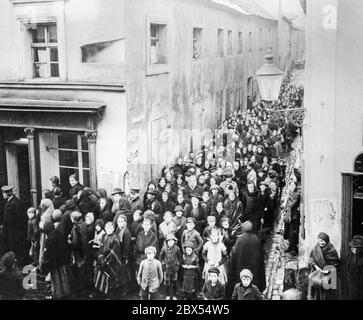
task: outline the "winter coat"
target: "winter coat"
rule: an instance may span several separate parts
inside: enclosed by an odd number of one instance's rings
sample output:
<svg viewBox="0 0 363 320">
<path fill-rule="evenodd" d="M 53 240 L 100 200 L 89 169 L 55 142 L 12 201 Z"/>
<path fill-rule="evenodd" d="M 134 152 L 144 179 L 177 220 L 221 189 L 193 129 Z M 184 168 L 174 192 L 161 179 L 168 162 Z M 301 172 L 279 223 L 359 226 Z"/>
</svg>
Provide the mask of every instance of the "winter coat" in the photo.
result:
<svg viewBox="0 0 363 320">
<path fill-rule="evenodd" d="M 45 248 L 43 256 L 43 259 L 41 267 L 44 273 L 51 272 L 57 269 L 62 266 L 69 265 L 70 263 L 68 252 L 63 238 L 61 232 L 57 229 L 53 230 L 47 237 L 45 244 Z"/>
<path fill-rule="evenodd" d="M 234 201 L 229 200 L 231 199 L 226 199 L 224 203 L 224 208 L 226 215 L 230 220 L 230 224 L 231 228 L 233 228 L 240 223 L 238 219 L 242 217 L 243 211 L 243 205 L 241 201 L 236 198 Z"/>
<path fill-rule="evenodd" d="M 158 254 L 159 245 L 158 244 L 158 240 L 157 236 L 155 232 L 151 230 L 150 229 L 146 235 L 143 229 L 142 231 L 138 233 L 136 241 L 135 250 L 136 264 L 138 265 L 140 264 L 142 260 L 146 258 L 145 251 L 146 247 L 152 246 L 156 248 Z M 157 257 L 157 253 L 155 256 Z"/>
<path fill-rule="evenodd" d="M 249 269 L 252 273 L 254 277 L 253 278 L 252 284 L 256 285 L 261 292 L 265 291 L 266 286 L 266 282 L 264 262 L 264 255 L 260 241 L 257 235 L 250 232 L 245 232 L 238 238 L 235 244 L 232 249 L 230 263 L 230 274 L 228 278 L 231 285 L 239 280 L 239 275 L 242 269 Z"/>
<path fill-rule="evenodd" d="M 19 199 L 12 195 L 12 198 L 6 202 L 4 207 L 3 226 L 4 252 L 13 251 L 19 260 L 23 259 L 25 256 L 24 248 L 26 247 L 27 225 L 28 218 L 22 203 Z"/>
<path fill-rule="evenodd" d="M 208 300 L 225 300 L 225 286 L 222 284 L 217 279 L 217 282 L 215 286 L 212 286 L 210 280 L 208 280 L 204 285 L 202 289 L 202 296 Z"/>
<path fill-rule="evenodd" d="M 69 198 L 71 199 L 77 196 L 78 192 L 84 189 L 84 186 L 78 182 L 74 186 L 70 188 L 69 193 Z"/>
<path fill-rule="evenodd" d="M 199 233 L 203 232 L 204 228 L 206 225 L 207 215 L 206 211 L 200 203 L 199 203 L 197 209 L 196 207 L 195 211 L 192 205 L 188 205 L 185 209 L 185 216 L 186 218 L 191 217 L 195 218 L 196 221 L 195 228 Z"/>
<path fill-rule="evenodd" d="M 105 224 L 110 221 L 112 222 L 114 218 L 115 214 L 116 213 L 113 213 L 111 209 L 113 204 L 111 199 L 110 198 L 106 198 L 106 203 L 104 207 L 99 213 L 99 219 L 102 219 Z"/>
<path fill-rule="evenodd" d="M 248 191 L 244 194 L 242 198 L 242 202 L 244 207 L 244 211 L 242 216 L 241 221 L 244 222 L 248 220 L 252 222 L 253 228 L 253 232 L 257 234 L 260 228 L 261 224 L 262 213 L 259 209 L 258 196 L 258 192 L 257 190 L 251 193 Z"/>
<path fill-rule="evenodd" d="M 169 275 L 178 272 L 182 258 L 182 254 L 180 248 L 175 244 L 171 247 L 170 247 L 166 244 L 165 244 L 162 249 L 160 253 L 159 259 L 161 262 L 166 274 Z"/>
<path fill-rule="evenodd" d="M 126 227 L 125 228 L 123 231 L 123 232 L 118 228 L 115 233 L 119 236 L 118 237 L 120 244 L 120 255 L 123 261 L 121 262 L 125 262 L 125 260 L 128 260 L 131 253 L 131 234 L 130 230 Z"/>
<path fill-rule="evenodd" d="M 240 283 L 239 283 L 235 285 L 234 290 L 232 296 L 232 300 L 263 300 L 263 296 L 257 287 L 253 285 L 251 285 L 247 288 L 243 287 L 244 286 Z"/>
<path fill-rule="evenodd" d="M 25 290 L 23 286 L 23 278 L 22 274 L 17 268 L 12 267 L 10 268 L 3 268 L 0 272 L 0 296 L 1 300 L 18 300 L 23 298 L 25 294 Z"/>
</svg>

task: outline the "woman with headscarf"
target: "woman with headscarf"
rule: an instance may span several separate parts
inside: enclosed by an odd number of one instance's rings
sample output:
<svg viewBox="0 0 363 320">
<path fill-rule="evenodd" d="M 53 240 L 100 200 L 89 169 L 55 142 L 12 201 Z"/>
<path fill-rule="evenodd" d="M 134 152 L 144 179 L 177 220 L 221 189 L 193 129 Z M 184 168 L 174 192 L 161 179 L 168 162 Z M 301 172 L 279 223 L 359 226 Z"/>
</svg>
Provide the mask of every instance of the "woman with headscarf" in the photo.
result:
<svg viewBox="0 0 363 320">
<path fill-rule="evenodd" d="M 82 217 L 85 218 L 86 214 L 90 212 L 94 213 L 98 210 L 96 210 L 97 204 L 95 200 L 90 196 L 92 195 L 89 189 L 85 188 L 84 189 L 79 191 L 77 197 L 77 201 L 78 207 L 81 213 L 82 213 Z M 97 215 L 96 218 L 98 218 Z"/>
<path fill-rule="evenodd" d="M 247 184 L 247 191 L 243 195 L 241 201 L 242 201 L 244 210 L 241 219 L 242 223 L 249 220 L 252 224 L 252 228 L 253 233 L 257 234 L 260 230 L 261 226 L 261 221 L 262 217 L 259 208 L 258 195 L 259 193 L 255 186 L 254 181 L 249 181 Z"/>
<path fill-rule="evenodd" d="M 49 199 L 42 199 L 39 206 L 39 217 L 40 221 L 39 222 L 40 238 L 39 243 L 40 247 L 39 256 L 39 263 L 40 265 L 41 261 L 43 255 L 45 242 L 45 238 L 44 227 L 47 222 L 51 222 L 52 220 L 52 214 L 54 210 L 53 202 Z"/>
<path fill-rule="evenodd" d="M 224 209 L 227 217 L 229 218 L 230 222 L 230 226 L 233 230 L 238 224 L 239 226 L 239 219 L 242 215 L 243 211 L 243 206 L 242 202 L 238 199 L 236 194 L 234 191 L 230 191 L 227 198 L 224 203 Z"/>
<path fill-rule="evenodd" d="M 337 287 L 338 281 L 337 276 L 337 272 L 340 265 L 340 260 L 337 252 L 329 237 L 326 233 L 322 232 L 318 235 L 318 242 L 311 252 L 308 265 L 310 269 L 309 280 L 309 289 L 308 300 L 332 300 L 337 299 Z M 332 287 L 331 289 L 324 289 L 324 283 L 328 275 L 331 275 L 331 280 L 337 283 L 331 283 Z M 334 274 L 331 274 L 333 268 L 335 271 L 335 280 L 334 278 Z M 334 285 L 336 285 L 334 290 Z"/>
<path fill-rule="evenodd" d="M 109 198 L 101 198 L 100 201 L 100 206 L 99 219 L 102 219 L 104 223 L 104 224 L 110 221 L 113 221 L 115 215 L 112 211 L 112 207 L 113 203 L 111 199 Z"/>
<path fill-rule="evenodd" d="M 72 283 L 72 274 L 70 266 L 70 262 L 68 258 L 66 245 L 59 230 L 54 228 L 54 224 L 51 222 L 47 222 L 44 226 L 44 233 L 46 234 L 47 238 L 45 242 L 45 248 L 40 270 L 45 274 L 50 273 L 52 288 L 52 295 L 54 299 L 59 299 L 67 297 L 71 295 Z"/>
</svg>

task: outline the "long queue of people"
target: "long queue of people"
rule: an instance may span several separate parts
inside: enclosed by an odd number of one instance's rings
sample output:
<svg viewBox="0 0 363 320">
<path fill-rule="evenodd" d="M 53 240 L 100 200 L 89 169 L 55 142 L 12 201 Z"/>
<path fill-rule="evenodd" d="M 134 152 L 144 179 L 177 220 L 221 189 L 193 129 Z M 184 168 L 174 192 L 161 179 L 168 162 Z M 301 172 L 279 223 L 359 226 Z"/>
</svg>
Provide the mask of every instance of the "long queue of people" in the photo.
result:
<svg viewBox="0 0 363 320">
<path fill-rule="evenodd" d="M 13 195 L 12 187 L 2 187 L 6 200 L 3 223 L 3 265 L 10 270 L 14 270 L 15 257 L 21 266 L 31 257 L 32 262 L 50 282 L 52 298 L 99 298 L 124 297 L 136 291 L 142 299 L 158 299 L 162 286 L 167 299 L 263 299 L 262 293 L 266 287 L 263 252 L 261 242 L 273 228 L 280 201 L 281 191 L 285 184 L 286 163 L 280 157 L 291 148 L 285 126 L 277 128 L 268 122 L 270 115 L 264 103 L 255 103 L 246 113 L 236 112 L 217 129 L 215 138 L 198 154 L 191 153 L 178 159 L 176 164 L 164 167 L 158 180 L 149 183 L 142 196 L 140 188 L 132 187 L 129 197 L 119 188 L 115 188 L 109 196 L 105 189 L 92 190 L 80 184 L 75 173 L 69 177 L 70 189 L 68 193 L 63 192 L 58 177 L 51 177 L 52 188 L 45 191 L 39 207 L 27 209 L 27 221 L 25 225 L 20 201 Z M 290 215 L 290 221 L 286 221 L 286 232 L 291 244 L 290 252 L 296 251 L 296 215 Z M 217 146 L 216 141 L 221 138 L 227 142 L 226 135 L 232 137 L 231 142 Z M 295 201 L 292 207 L 293 214 L 297 211 Z M 2 289 L 2 295 L 10 294 Z M 292 88 L 285 83 L 287 91 Z"/>
</svg>

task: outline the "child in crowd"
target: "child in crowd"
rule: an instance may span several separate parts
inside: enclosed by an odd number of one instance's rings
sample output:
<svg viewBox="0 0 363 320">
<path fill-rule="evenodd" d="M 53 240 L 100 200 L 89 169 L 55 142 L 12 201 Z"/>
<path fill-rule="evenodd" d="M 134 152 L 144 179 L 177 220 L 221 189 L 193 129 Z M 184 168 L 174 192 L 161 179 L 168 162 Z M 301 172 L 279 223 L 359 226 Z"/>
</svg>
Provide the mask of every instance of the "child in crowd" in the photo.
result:
<svg viewBox="0 0 363 320">
<path fill-rule="evenodd" d="M 31 246 L 29 251 L 29 255 L 32 259 L 33 261 L 33 265 L 36 266 L 38 265 L 38 259 L 39 261 L 38 255 L 37 244 L 39 240 L 40 233 L 36 215 L 36 209 L 32 207 L 30 207 L 27 211 L 28 218 L 27 239 L 30 242 Z"/>
<path fill-rule="evenodd" d="M 194 251 L 198 254 L 200 251 L 203 245 L 203 240 L 199 232 L 194 229 L 195 227 L 195 219 L 191 217 L 188 217 L 186 221 L 186 231 L 185 229 L 182 235 L 182 247 L 184 250 L 186 242 L 191 242 L 193 245 Z"/>
<path fill-rule="evenodd" d="M 173 221 L 173 216 L 172 212 L 168 211 L 167 210 L 164 214 L 164 220 L 159 226 L 159 243 L 161 248 L 168 234 L 171 233 L 175 234 L 177 229 L 176 225 Z"/>
<path fill-rule="evenodd" d="M 263 296 L 259 290 L 256 286 L 252 284 L 253 276 L 252 272 L 248 269 L 243 269 L 240 274 L 240 276 L 241 282 L 235 285 L 232 296 L 232 300 L 263 300 Z"/>
<path fill-rule="evenodd" d="M 162 264 L 164 272 L 164 284 L 166 288 L 166 300 L 170 300 L 171 295 L 173 300 L 177 300 L 176 295 L 176 289 L 178 273 L 181 262 L 182 257 L 180 248 L 176 245 L 177 239 L 173 233 L 169 233 L 166 238 L 166 245 L 162 249 L 160 255 L 160 260 Z"/>
<path fill-rule="evenodd" d="M 205 242 L 207 242 L 210 237 L 211 233 L 211 232 L 213 229 L 217 229 L 216 224 L 216 217 L 214 216 L 208 216 L 207 219 L 207 224 L 208 224 L 205 228 L 202 234 L 202 238 L 205 244 Z"/>
<path fill-rule="evenodd" d="M 158 300 L 158 290 L 163 280 L 163 276 L 162 267 L 160 261 L 155 259 L 155 257 L 157 250 L 154 246 L 148 246 L 145 250 L 146 259 L 141 261 L 137 276 L 137 281 L 141 288 L 140 297 L 141 295 L 141 300 Z"/>
<path fill-rule="evenodd" d="M 218 268 L 220 272 L 219 279 L 222 284 L 225 284 L 227 281 L 227 275 L 224 266 L 224 264 L 227 259 L 227 250 L 225 246 L 222 242 L 222 238 L 218 229 L 213 229 L 211 232 L 210 238 L 204 245 L 202 253 L 203 258 L 205 262 L 202 278 L 207 280 L 207 273 L 210 268 L 214 267 Z"/>
<path fill-rule="evenodd" d="M 225 286 L 219 281 L 219 277 L 220 273 L 219 269 L 215 267 L 213 267 L 208 270 L 208 280 L 204 285 L 202 291 L 202 295 L 204 300 L 224 300 L 225 298 Z"/>
<path fill-rule="evenodd" d="M 157 249 L 156 250 L 155 255 L 156 255 L 159 247 L 158 246 L 158 239 L 156 234 L 151 228 L 151 221 L 148 219 L 144 219 L 142 226 L 143 230 L 138 233 L 136 241 L 135 250 L 135 260 L 136 268 L 137 270 L 140 265 L 141 261 L 145 259 L 146 258 L 145 249 L 151 246 L 152 246 Z"/>
<path fill-rule="evenodd" d="M 105 224 L 105 231 L 106 233 L 101 243 L 98 257 L 97 258 L 96 274 L 95 279 L 95 287 L 98 293 L 102 294 L 106 297 L 118 286 L 119 282 L 119 277 L 121 266 L 121 253 L 120 244 L 117 236 L 114 231 L 115 231 L 113 222 L 110 221 Z M 91 293 L 90 298 L 95 297 Z"/>
<path fill-rule="evenodd" d="M 198 258 L 195 252 L 194 244 L 190 241 L 186 241 L 184 244 L 184 251 L 182 263 L 183 272 L 183 276 L 182 291 L 184 294 L 184 300 L 191 300 L 195 299 L 197 287 L 199 270 L 199 263 Z"/>
<path fill-rule="evenodd" d="M 186 225 L 186 217 L 182 214 L 184 214 L 184 210 L 182 206 L 178 205 L 175 208 L 175 216 L 173 219 L 174 224 L 175 222 L 176 228 L 176 236 L 179 241 L 181 240 L 181 237 Z"/>
<path fill-rule="evenodd" d="M 133 214 L 133 221 L 130 228 L 131 235 L 132 239 L 131 237 L 132 244 L 136 242 L 136 238 L 138 234 L 142 229 L 142 221 L 143 223 L 142 211 L 137 209 Z"/>
</svg>

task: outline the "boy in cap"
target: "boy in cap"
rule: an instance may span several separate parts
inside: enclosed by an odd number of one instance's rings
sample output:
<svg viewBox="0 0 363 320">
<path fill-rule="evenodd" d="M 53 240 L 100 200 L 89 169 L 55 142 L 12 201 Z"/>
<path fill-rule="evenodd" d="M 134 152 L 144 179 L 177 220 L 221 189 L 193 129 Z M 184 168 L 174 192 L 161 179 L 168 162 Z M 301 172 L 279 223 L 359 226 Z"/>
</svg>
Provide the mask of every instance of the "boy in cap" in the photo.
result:
<svg viewBox="0 0 363 320">
<path fill-rule="evenodd" d="M 4 254 L 2 258 L 1 263 L 4 268 L 0 272 L 0 297 L 5 300 L 18 300 L 24 298 L 25 292 L 23 285 L 23 277 L 21 273 L 15 266 L 15 253 L 11 251 Z"/>
<path fill-rule="evenodd" d="M 182 235 L 182 247 L 184 250 L 186 242 L 190 242 L 194 245 L 193 246 L 194 251 L 198 254 L 201 249 L 203 245 L 203 240 L 199 232 L 194 229 L 195 227 L 195 219 L 191 217 L 188 217 L 186 221 L 186 231 L 185 229 Z"/>
<path fill-rule="evenodd" d="M 141 300 L 158 300 L 158 290 L 163 280 L 163 275 L 161 262 L 155 259 L 156 248 L 152 246 L 145 248 L 146 259 L 142 260 L 140 266 L 137 276 L 137 281 L 141 288 L 140 297 L 141 295 Z"/>
<path fill-rule="evenodd" d="M 235 285 L 232 296 L 232 300 L 263 300 L 263 296 L 259 290 L 256 286 L 252 284 L 253 276 L 252 272 L 248 269 L 244 269 L 240 272 L 240 276 L 241 282 Z"/>
<path fill-rule="evenodd" d="M 218 268 L 217 267 L 213 267 L 208 270 L 208 280 L 204 285 L 202 291 L 202 295 L 204 300 L 224 300 L 225 298 L 225 287 L 219 280 L 219 276 L 220 272 Z"/>
<path fill-rule="evenodd" d="M 171 295 L 173 298 L 173 300 L 177 300 L 176 295 L 176 287 L 179 269 L 181 262 L 182 257 L 180 248 L 176 245 L 177 239 L 173 233 L 169 233 L 166 238 L 165 243 L 161 251 L 160 256 L 160 260 L 162 264 L 164 272 L 164 284 L 166 288 L 166 300 L 170 300 Z"/>
</svg>

